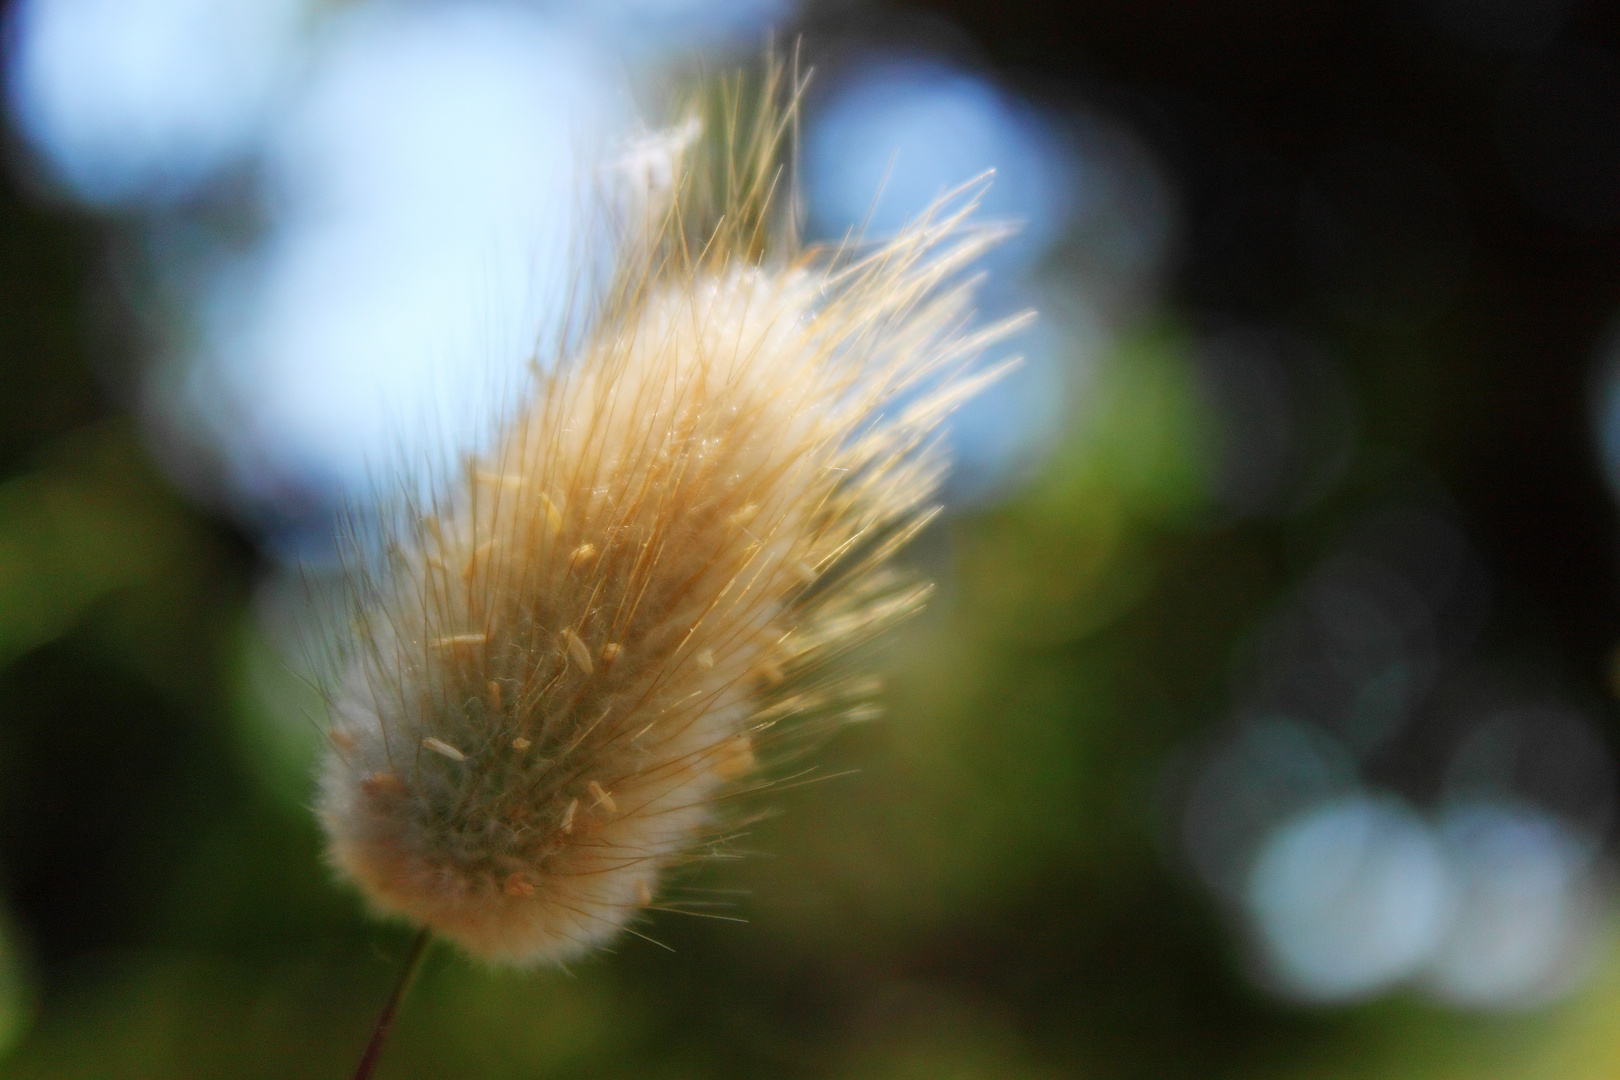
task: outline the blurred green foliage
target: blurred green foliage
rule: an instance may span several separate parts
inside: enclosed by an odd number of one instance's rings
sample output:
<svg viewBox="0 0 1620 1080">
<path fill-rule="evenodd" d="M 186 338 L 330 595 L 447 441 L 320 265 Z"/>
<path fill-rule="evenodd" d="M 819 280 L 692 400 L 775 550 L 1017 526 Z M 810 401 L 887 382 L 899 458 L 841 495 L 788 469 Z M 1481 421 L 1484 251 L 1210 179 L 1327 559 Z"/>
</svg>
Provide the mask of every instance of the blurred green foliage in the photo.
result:
<svg viewBox="0 0 1620 1080">
<path fill-rule="evenodd" d="M 825 748 L 813 783 L 782 787 L 768 801 L 780 811 L 737 842 L 766 856 L 697 868 L 676 890 L 735 923 L 661 913 L 614 951 L 563 972 L 488 972 L 444 951 L 436 955 L 404 1012 L 384 1077 L 839 1077 L 893 1080 L 1075 1077 L 1601 1077 L 1620 1067 L 1620 956 L 1594 957 L 1604 974 L 1577 998 L 1541 1016 L 1470 1020 L 1406 999 L 1318 1015 L 1271 1007 L 1247 987 L 1222 926 L 1165 855 L 1155 790 L 1166 762 L 1220 703 L 1229 642 L 1288 577 L 1255 537 L 1212 528 L 1204 465 L 1209 431 L 1190 384 L 1189 335 L 1166 323 L 1129 335 L 1103 366 L 1064 443 L 1016 501 L 949 524 L 918 555 L 943 586 L 937 603 L 884 652 L 886 719 L 845 730 Z M 157 480 L 127 425 L 114 419 L 60 436 L 0 489 L 0 610 L 4 869 L 11 897 L 28 916 L 0 954 L 0 1040 L 15 1044 L 5 1074 L 19 1078 L 340 1076 L 358 1051 L 405 945 L 402 931 L 366 922 L 355 898 L 328 881 L 308 803 L 316 702 L 252 617 L 248 553 Z"/>
</svg>

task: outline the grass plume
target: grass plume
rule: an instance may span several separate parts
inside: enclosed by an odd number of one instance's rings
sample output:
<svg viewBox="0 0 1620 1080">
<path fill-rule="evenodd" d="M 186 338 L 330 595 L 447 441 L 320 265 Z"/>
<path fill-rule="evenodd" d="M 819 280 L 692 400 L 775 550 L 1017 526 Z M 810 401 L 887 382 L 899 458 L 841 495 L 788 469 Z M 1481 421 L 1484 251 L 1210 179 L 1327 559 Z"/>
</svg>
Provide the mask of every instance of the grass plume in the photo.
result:
<svg viewBox="0 0 1620 1080">
<path fill-rule="evenodd" d="M 423 504 L 405 510 L 381 560 L 354 568 L 349 632 L 329 699 L 332 724 L 318 801 L 334 864 L 382 911 L 402 916 L 490 961 L 519 964 L 565 960 L 607 940 L 652 903 L 661 875 L 720 827 L 719 799 L 761 782 L 758 761 L 804 713 L 835 708 L 849 653 L 922 602 L 927 587 L 889 571 L 888 559 L 927 522 L 944 465 L 937 438 L 940 422 L 994 373 L 968 374 L 975 358 L 1010 325 L 968 329 L 973 282 L 962 272 L 998 235 L 969 221 L 978 188 L 949 195 L 893 239 L 812 250 L 799 245 L 781 159 L 795 124 L 798 90 L 772 65 L 757 96 L 730 81 L 624 160 L 634 191 L 612 227 L 613 269 L 587 314 L 486 454 L 470 461 Z"/>
</svg>

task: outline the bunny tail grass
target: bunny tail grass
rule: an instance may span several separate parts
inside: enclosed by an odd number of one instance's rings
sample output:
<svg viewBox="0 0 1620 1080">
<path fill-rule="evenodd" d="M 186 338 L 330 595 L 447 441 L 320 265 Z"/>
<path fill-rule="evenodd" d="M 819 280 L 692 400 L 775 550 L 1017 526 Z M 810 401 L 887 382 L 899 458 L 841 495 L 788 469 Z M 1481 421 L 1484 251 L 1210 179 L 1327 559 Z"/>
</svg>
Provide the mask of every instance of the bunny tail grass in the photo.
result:
<svg viewBox="0 0 1620 1080">
<path fill-rule="evenodd" d="M 1000 234 L 970 221 L 982 183 L 949 195 L 892 239 L 822 250 L 798 245 L 780 153 L 794 125 L 798 92 L 773 65 L 757 98 L 730 81 L 619 163 L 635 190 L 613 223 L 614 268 L 585 316 L 487 452 L 404 513 L 377 561 L 355 560 L 344 655 L 328 695 L 332 725 L 318 801 L 333 864 L 383 912 L 402 917 L 486 960 L 519 965 L 564 961 L 606 941 L 651 905 L 667 868 L 700 852 L 723 825 L 722 800 L 766 784 L 758 763 L 811 716 L 829 718 L 851 708 L 850 656 L 874 634 L 920 605 L 927 588 L 888 569 L 889 557 L 926 524 L 944 465 L 937 438 L 942 420 L 995 374 L 969 368 L 1012 324 L 968 329 L 973 283 L 963 272 Z"/>
</svg>

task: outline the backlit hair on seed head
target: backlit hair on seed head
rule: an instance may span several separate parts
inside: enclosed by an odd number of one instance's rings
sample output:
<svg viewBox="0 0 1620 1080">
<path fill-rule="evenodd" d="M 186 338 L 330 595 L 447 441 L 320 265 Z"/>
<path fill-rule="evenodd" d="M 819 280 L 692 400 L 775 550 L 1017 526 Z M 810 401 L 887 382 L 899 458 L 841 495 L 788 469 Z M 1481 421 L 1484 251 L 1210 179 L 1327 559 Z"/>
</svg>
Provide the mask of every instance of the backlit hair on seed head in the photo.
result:
<svg viewBox="0 0 1620 1080">
<path fill-rule="evenodd" d="M 757 783 L 757 759 L 796 718 L 847 710 L 861 696 L 836 682 L 852 651 L 921 603 L 927 589 L 887 570 L 888 559 L 927 522 L 943 465 L 936 438 L 939 422 L 992 375 L 965 370 L 1010 325 L 965 329 L 973 285 L 961 273 L 997 236 L 968 222 L 976 191 L 956 192 L 885 243 L 827 251 L 800 248 L 778 159 L 798 101 L 774 64 L 759 98 L 747 102 L 734 81 L 668 132 L 637 143 L 618 175 L 641 187 L 615 227 L 615 267 L 592 311 L 485 454 L 404 513 L 381 558 L 352 571 L 350 631 L 329 697 L 332 729 L 318 796 L 332 861 L 381 911 L 402 916 L 493 962 L 563 961 L 607 940 L 651 903 L 662 873 L 715 832 L 718 799 Z"/>
</svg>

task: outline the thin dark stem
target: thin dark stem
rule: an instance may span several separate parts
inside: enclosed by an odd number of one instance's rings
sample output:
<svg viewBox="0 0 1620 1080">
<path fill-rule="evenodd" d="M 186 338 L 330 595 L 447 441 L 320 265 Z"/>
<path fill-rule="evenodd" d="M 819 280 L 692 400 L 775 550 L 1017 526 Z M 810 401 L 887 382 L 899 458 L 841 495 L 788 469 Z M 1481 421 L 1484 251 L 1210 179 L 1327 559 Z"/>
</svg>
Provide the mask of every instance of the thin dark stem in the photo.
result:
<svg viewBox="0 0 1620 1080">
<path fill-rule="evenodd" d="M 424 927 L 415 937 L 408 952 L 403 970 L 379 1016 L 370 1040 L 353 1076 L 353 1080 L 369 1080 L 379 1062 L 382 1050 L 392 1028 L 399 1005 L 412 984 L 425 956 L 432 937 L 431 929 Z"/>
</svg>

